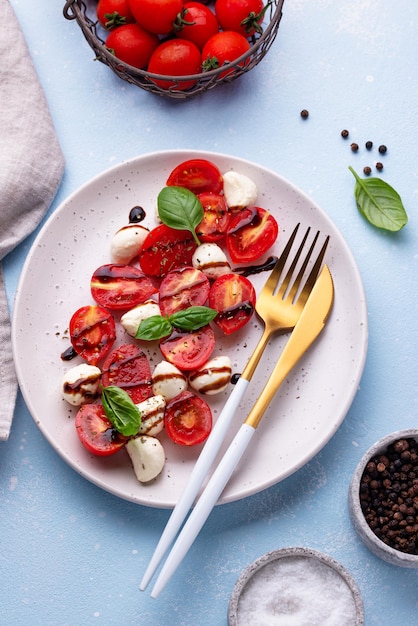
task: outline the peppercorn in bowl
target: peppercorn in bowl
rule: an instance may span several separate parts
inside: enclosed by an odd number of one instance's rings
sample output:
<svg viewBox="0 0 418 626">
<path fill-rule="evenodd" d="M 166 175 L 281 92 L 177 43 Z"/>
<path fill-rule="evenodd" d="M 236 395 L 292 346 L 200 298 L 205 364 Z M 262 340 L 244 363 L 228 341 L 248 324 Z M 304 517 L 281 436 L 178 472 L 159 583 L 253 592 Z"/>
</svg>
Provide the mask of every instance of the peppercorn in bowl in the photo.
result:
<svg viewBox="0 0 418 626">
<path fill-rule="evenodd" d="M 356 469 L 350 484 L 349 493 L 349 510 L 351 520 L 356 531 L 363 542 L 375 555 L 394 565 L 411 568 L 418 568 L 418 429 L 409 429 L 389 434 L 374 444 L 363 456 Z"/>
</svg>

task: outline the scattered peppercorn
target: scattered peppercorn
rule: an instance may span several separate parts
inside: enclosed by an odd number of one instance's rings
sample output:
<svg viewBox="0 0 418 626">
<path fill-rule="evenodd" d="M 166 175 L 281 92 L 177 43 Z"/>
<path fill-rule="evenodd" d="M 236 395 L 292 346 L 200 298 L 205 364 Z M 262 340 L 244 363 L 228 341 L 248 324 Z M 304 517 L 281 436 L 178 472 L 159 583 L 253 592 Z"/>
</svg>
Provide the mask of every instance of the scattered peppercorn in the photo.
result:
<svg viewBox="0 0 418 626">
<path fill-rule="evenodd" d="M 359 148 L 358 144 L 356 143 L 351 143 L 351 149 L 353 152 L 357 152 Z"/>
<path fill-rule="evenodd" d="M 408 554 L 418 555 L 418 441 L 412 438 L 398 439 L 382 453 L 370 459 L 366 466 L 360 481 L 360 504 L 367 523 L 376 536 L 386 544 L 395 549 Z"/>
<path fill-rule="evenodd" d="M 380 145 L 378 149 L 379 153 L 384 154 L 387 152 L 387 147 L 384 145 Z"/>
<path fill-rule="evenodd" d="M 383 170 L 383 164 L 381 162 L 377 162 L 376 165 L 376 169 L 380 171 Z"/>
<path fill-rule="evenodd" d="M 341 131 L 341 135 L 343 138 L 347 138 L 349 135 L 349 131 L 345 129 Z"/>
<path fill-rule="evenodd" d="M 363 169 L 364 174 L 368 176 L 369 175 L 371 174 L 371 168 L 369 166 L 365 166 Z"/>
<path fill-rule="evenodd" d="M 365 144 L 365 146 L 367 150 L 371 150 L 373 146 L 373 142 L 371 141 L 367 141 Z"/>
<path fill-rule="evenodd" d="M 300 114 L 303 119 L 305 119 L 309 117 L 309 111 L 305 109 L 303 109 Z"/>
</svg>

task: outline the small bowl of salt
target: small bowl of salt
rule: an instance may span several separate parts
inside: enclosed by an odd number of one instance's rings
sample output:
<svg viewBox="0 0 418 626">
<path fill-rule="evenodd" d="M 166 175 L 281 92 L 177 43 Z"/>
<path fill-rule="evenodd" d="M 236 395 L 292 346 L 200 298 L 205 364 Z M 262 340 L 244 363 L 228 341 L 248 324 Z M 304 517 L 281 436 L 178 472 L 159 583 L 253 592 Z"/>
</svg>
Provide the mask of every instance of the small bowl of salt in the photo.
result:
<svg viewBox="0 0 418 626">
<path fill-rule="evenodd" d="M 364 610 L 362 598 L 356 582 L 343 566 L 329 556 L 312 549 L 297 547 L 291 547 L 270 552 L 262 556 L 246 568 L 239 578 L 232 592 L 228 610 L 228 626 L 260 626 L 260 624 L 272 626 L 362 626 L 364 622 Z"/>
</svg>

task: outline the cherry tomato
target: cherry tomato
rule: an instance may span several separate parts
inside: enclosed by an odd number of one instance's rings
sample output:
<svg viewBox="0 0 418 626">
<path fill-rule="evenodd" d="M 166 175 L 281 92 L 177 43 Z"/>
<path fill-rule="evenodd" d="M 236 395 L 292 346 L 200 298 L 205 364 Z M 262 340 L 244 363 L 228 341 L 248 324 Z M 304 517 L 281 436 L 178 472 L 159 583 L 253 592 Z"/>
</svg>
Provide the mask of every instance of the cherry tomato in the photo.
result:
<svg viewBox="0 0 418 626">
<path fill-rule="evenodd" d="M 100 305 L 112 310 L 122 310 L 127 309 L 142 303 L 152 295 L 158 291 L 149 278 L 134 266 L 121 264 L 106 264 L 96 269 L 92 276 L 90 285 L 93 298 Z"/>
<path fill-rule="evenodd" d="M 130 344 L 123 344 L 108 355 L 103 364 L 102 371 L 102 383 L 104 387 L 113 385 L 123 388 L 128 394 L 136 405 L 152 395 L 152 379 L 150 366 L 146 354 L 137 346 Z"/>
<path fill-rule="evenodd" d="M 278 226 L 277 222 L 271 213 L 259 207 L 248 207 L 243 209 L 231 218 L 226 238 L 226 243 L 228 252 L 231 258 L 234 263 L 242 263 L 252 262 L 263 256 L 276 240 L 278 235 Z"/>
<path fill-rule="evenodd" d="M 215 344 L 215 337 L 214 332 L 210 326 L 206 326 L 194 331 L 183 331 L 175 328 L 170 335 L 160 341 L 160 349 L 165 359 L 181 370 L 188 371 L 198 369 L 208 361 L 213 351 Z"/>
<path fill-rule="evenodd" d="M 129 0 L 130 9 L 137 22 L 144 28 L 151 33 L 163 35 L 171 33 L 173 29 L 173 25 L 177 15 L 182 11 L 183 0 Z"/>
<path fill-rule="evenodd" d="M 121 25 L 134 22 L 134 18 L 130 10 L 128 0 L 99 0 L 96 9 L 96 13 L 98 20 L 106 29 L 110 30 Z"/>
<path fill-rule="evenodd" d="M 125 444 L 127 439 L 116 430 L 108 419 L 101 404 L 89 404 L 82 406 L 76 414 L 75 425 L 77 434 L 81 442 L 90 453 L 99 456 L 109 456 L 114 454 L 120 450 Z"/>
<path fill-rule="evenodd" d="M 139 257 L 140 265 L 143 271 L 149 276 L 161 278 L 174 269 L 192 265 L 192 256 L 197 246 L 191 233 L 186 230 L 176 230 L 162 224 L 150 231 L 143 243 Z"/>
<path fill-rule="evenodd" d="M 164 423 L 166 431 L 169 436 L 175 443 L 186 446 L 192 446 L 203 442 L 209 436 L 212 426 L 212 416 L 210 408 L 206 402 L 201 398 L 189 391 L 184 391 L 169 402 L 167 403 L 164 418 Z"/>
<path fill-rule="evenodd" d="M 214 13 L 206 6 L 200 2 L 186 2 L 176 20 L 174 25 L 174 29 L 176 36 L 192 42 L 201 50 L 208 39 L 219 31 L 219 23 Z"/>
<path fill-rule="evenodd" d="M 252 36 L 256 32 L 262 33 L 262 29 L 260 25 L 264 19 L 265 9 L 263 0 L 216 0 L 215 5 L 215 13 L 221 28 L 225 31 L 235 31 L 247 38 Z"/>
<path fill-rule="evenodd" d="M 159 305 L 162 315 L 169 316 L 177 311 L 185 309 L 191 306 L 204 306 L 208 298 L 210 287 L 209 281 L 205 274 L 201 271 L 192 267 L 184 267 L 169 272 L 162 281 L 159 290 Z"/>
<path fill-rule="evenodd" d="M 232 31 L 223 31 L 212 36 L 205 44 L 202 51 L 202 65 L 205 71 L 216 69 L 230 63 L 234 65 L 235 60 L 250 50 L 250 45 L 247 39 L 239 33 Z M 238 67 L 243 67 L 248 64 L 250 59 L 248 58 L 238 62 Z M 220 74 L 221 77 L 226 76 L 234 71 L 233 67 Z"/>
<path fill-rule="evenodd" d="M 230 220 L 230 213 L 224 196 L 219 194 L 209 193 L 204 192 L 197 196 L 203 206 L 204 212 L 204 216 L 202 220 L 196 228 L 196 233 L 200 241 L 204 243 L 216 243 L 222 241 L 225 237 Z"/>
<path fill-rule="evenodd" d="M 223 178 L 220 171 L 216 165 L 209 161 L 204 159 L 191 159 L 180 164 L 173 169 L 168 178 L 166 184 L 168 186 L 177 186 L 186 188 L 196 194 L 204 192 L 210 192 L 220 194 L 223 190 Z"/>
<path fill-rule="evenodd" d="M 84 306 L 77 310 L 71 318 L 69 325 L 69 330 L 71 343 L 77 354 L 90 364 L 95 365 L 110 352 L 112 346 L 116 338 L 116 329 L 114 320 L 110 312 L 99 306 Z"/>
<path fill-rule="evenodd" d="M 211 288 L 209 296 L 209 306 L 219 312 L 214 321 L 225 334 L 229 335 L 245 326 L 252 316 L 254 312 L 256 299 L 256 292 L 251 282 L 244 275 L 232 274 L 226 274 L 216 279 Z"/>
<path fill-rule="evenodd" d="M 146 67 L 153 52 L 160 43 L 157 35 L 152 34 L 143 29 L 140 25 L 136 24 L 126 24 L 118 27 L 109 34 L 106 40 L 106 47 L 120 60 L 136 68 L 142 69 Z"/>
<path fill-rule="evenodd" d="M 176 38 L 164 42 L 159 45 L 153 53 L 148 64 L 148 72 L 165 76 L 179 77 L 189 75 L 193 75 L 201 73 L 201 53 L 195 44 L 184 39 Z M 184 81 L 178 80 L 162 80 L 151 78 L 154 83 L 163 89 L 173 88 L 183 91 L 188 89 L 195 85 L 197 81 L 193 80 Z"/>
</svg>

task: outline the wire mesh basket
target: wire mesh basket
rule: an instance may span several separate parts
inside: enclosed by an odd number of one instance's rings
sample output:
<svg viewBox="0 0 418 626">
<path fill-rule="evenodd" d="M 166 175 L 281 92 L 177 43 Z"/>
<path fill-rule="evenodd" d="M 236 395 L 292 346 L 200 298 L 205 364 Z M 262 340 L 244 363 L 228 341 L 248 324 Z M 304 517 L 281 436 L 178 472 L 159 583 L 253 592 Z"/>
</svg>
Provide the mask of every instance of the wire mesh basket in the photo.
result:
<svg viewBox="0 0 418 626">
<path fill-rule="evenodd" d="M 228 64 L 228 72 L 225 71 L 225 66 L 198 74 L 183 76 L 168 76 L 157 74 L 153 74 L 145 70 L 138 69 L 116 58 L 105 44 L 107 32 L 99 23 L 96 16 L 96 8 L 97 2 L 93 0 L 67 0 L 63 9 L 64 17 L 69 20 L 76 20 L 85 38 L 95 54 L 95 58 L 110 67 L 113 72 L 120 78 L 145 90 L 161 96 L 180 99 L 186 99 L 214 88 L 218 85 L 231 82 L 257 65 L 267 53 L 276 37 L 281 19 L 284 0 L 271 0 L 267 6 L 262 27 L 262 33 L 255 33 L 250 41 L 250 49 L 244 54 Z M 185 81 L 195 83 L 189 89 L 183 90 L 181 85 Z"/>
</svg>

